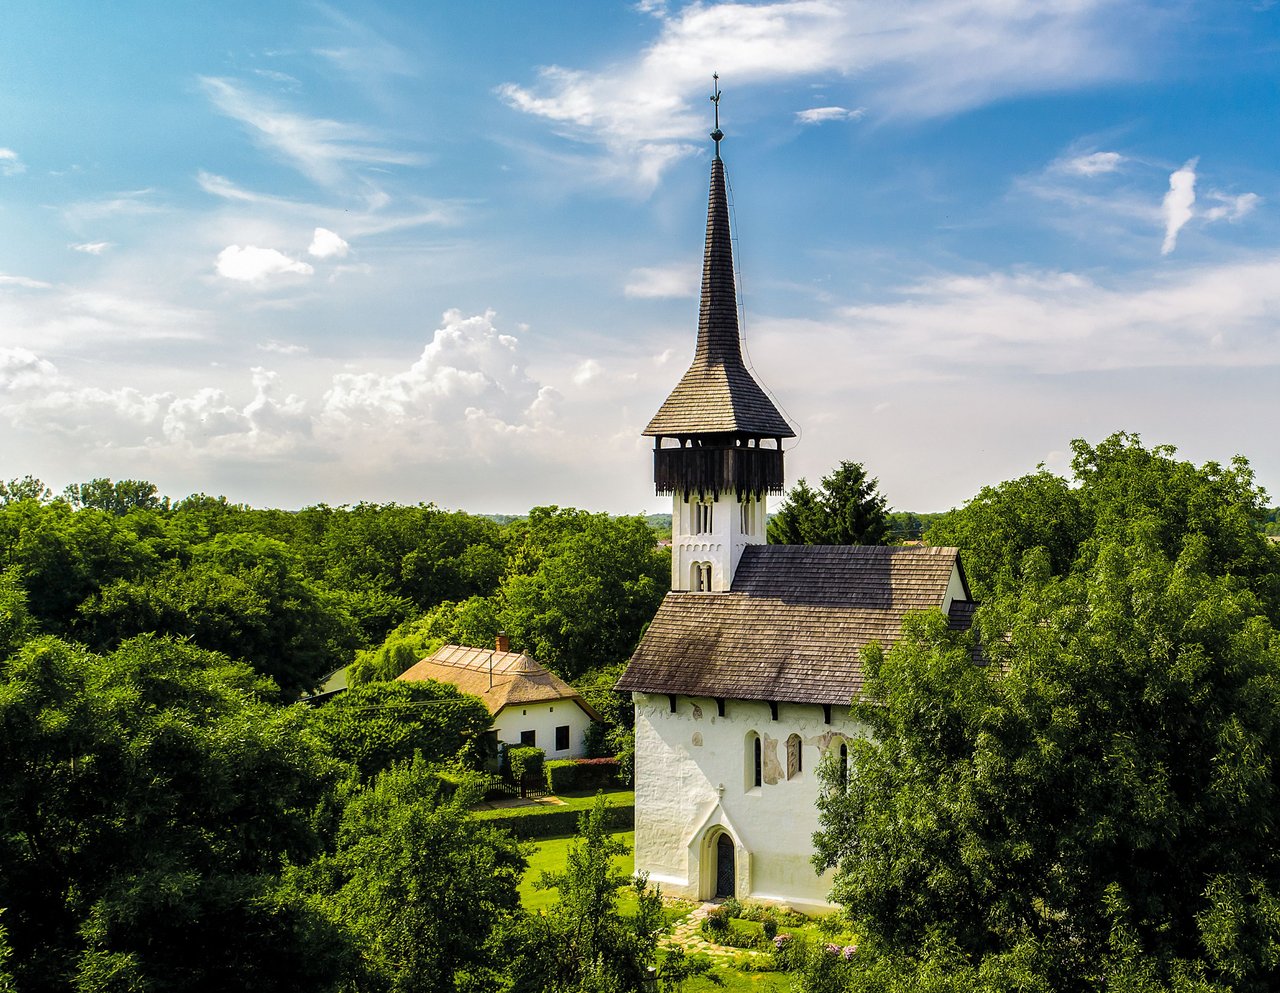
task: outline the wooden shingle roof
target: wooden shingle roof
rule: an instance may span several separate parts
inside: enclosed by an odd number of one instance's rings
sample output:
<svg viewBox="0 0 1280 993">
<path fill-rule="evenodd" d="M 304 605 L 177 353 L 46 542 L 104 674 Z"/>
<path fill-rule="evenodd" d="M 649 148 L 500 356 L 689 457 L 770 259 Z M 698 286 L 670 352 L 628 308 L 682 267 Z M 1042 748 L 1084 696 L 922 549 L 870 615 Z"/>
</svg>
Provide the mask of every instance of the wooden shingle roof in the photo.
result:
<svg viewBox="0 0 1280 993">
<path fill-rule="evenodd" d="M 617 686 L 618 690 L 710 697 L 844 705 L 861 693 L 862 684 L 861 649 L 874 640 L 889 648 L 898 637 L 906 612 L 944 606 L 953 572 L 958 573 L 961 593 L 952 604 L 952 620 L 971 617 L 969 597 L 955 548 L 843 546 L 747 546 L 728 593 L 668 593 Z"/>
<path fill-rule="evenodd" d="M 706 235 L 697 345 L 693 363 L 642 433 L 647 436 L 679 436 L 712 433 L 742 433 L 766 437 L 791 438 L 794 432 L 742 361 L 728 211 L 723 163 L 718 156 L 713 160 Z"/>
<path fill-rule="evenodd" d="M 491 714 L 496 715 L 507 706 L 567 700 L 575 703 L 594 720 L 601 720 L 600 715 L 567 683 L 525 654 L 455 645 L 444 645 L 429 657 L 420 661 L 397 678 L 408 681 L 429 679 L 454 685 L 462 692 L 479 697 L 484 701 Z"/>
</svg>

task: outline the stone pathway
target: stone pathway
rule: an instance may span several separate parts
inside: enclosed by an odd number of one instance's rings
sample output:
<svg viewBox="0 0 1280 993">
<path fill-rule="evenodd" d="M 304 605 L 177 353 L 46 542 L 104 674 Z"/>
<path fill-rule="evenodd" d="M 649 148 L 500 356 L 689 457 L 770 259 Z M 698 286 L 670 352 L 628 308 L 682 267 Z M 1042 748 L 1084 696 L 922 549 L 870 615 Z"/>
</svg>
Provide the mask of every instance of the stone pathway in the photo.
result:
<svg viewBox="0 0 1280 993">
<path fill-rule="evenodd" d="M 680 945 L 688 954 L 703 953 L 715 959 L 731 960 L 740 956 L 764 956 L 768 953 L 716 944 L 707 940 L 700 930 L 702 921 L 719 906 L 719 902 L 707 902 L 698 906 L 688 915 L 676 923 L 671 933 L 664 937 L 662 942 L 664 946 Z"/>
</svg>

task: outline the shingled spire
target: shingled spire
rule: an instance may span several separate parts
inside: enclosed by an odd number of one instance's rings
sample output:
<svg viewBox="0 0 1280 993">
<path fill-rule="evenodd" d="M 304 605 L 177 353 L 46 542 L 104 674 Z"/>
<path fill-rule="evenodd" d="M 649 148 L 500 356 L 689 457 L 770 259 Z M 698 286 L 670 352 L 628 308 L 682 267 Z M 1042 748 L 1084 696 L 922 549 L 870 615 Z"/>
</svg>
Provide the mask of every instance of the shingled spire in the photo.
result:
<svg viewBox="0 0 1280 993">
<path fill-rule="evenodd" d="M 689 491 L 717 494 L 725 490 L 752 495 L 781 491 L 783 485 L 781 440 L 795 436 L 794 432 L 746 367 L 742 357 L 724 165 L 718 150 L 723 136 L 718 124 L 719 89 L 711 98 L 716 105 L 715 156 L 712 163 L 697 342 L 693 363 L 644 430 L 643 435 L 656 438 L 655 477 L 658 493 Z M 663 439 L 675 439 L 680 447 L 663 446 Z M 772 438 L 773 448 L 760 447 L 763 440 Z"/>
</svg>

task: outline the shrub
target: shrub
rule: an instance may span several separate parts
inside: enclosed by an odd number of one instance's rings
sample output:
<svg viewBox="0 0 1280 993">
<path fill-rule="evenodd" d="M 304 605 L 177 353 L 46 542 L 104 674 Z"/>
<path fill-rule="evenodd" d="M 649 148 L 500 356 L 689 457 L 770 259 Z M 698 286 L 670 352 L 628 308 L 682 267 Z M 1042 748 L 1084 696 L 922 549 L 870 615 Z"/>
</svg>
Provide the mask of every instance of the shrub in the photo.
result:
<svg viewBox="0 0 1280 993">
<path fill-rule="evenodd" d="M 726 907 L 722 905 L 709 913 L 700 926 L 700 931 L 705 938 L 715 944 L 726 944 L 725 940 L 728 936 L 730 925 L 730 916 Z"/>
<path fill-rule="evenodd" d="M 545 753 L 542 749 L 532 746 L 519 746 L 506 749 L 505 760 L 512 779 L 520 788 L 523 797 L 528 779 L 538 779 L 542 777 L 545 757 Z"/>
<path fill-rule="evenodd" d="M 480 812 L 475 816 L 483 823 L 508 830 L 517 839 L 525 840 L 570 835 L 576 832 L 581 811 L 576 809 L 561 809 L 536 805 Z M 606 814 L 606 827 L 612 831 L 634 830 L 634 803 L 609 805 Z"/>
<path fill-rule="evenodd" d="M 618 761 L 614 757 L 594 758 L 555 760 L 546 763 L 545 768 L 547 787 L 552 793 L 587 792 L 615 787 L 618 779 Z"/>
<path fill-rule="evenodd" d="M 729 920 L 728 931 L 724 939 L 721 943 L 734 948 L 750 949 L 763 948 L 766 944 L 761 924 L 734 918 Z"/>
</svg>

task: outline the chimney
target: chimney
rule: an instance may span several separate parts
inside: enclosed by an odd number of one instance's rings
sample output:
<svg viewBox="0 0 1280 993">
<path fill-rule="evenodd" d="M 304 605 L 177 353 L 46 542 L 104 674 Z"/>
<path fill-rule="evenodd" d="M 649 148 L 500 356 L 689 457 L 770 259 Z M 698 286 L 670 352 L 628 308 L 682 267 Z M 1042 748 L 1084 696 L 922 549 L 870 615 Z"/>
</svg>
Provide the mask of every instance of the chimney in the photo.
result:
<svg viewBox="0 0 1280 993">
<path fill-rule="evenodd" d="M 497 652 L 505 653 L 509 651 L 509 639 L 506 631 L 501 631 L 497 634 L 495 646 Z"/>
</svg>

